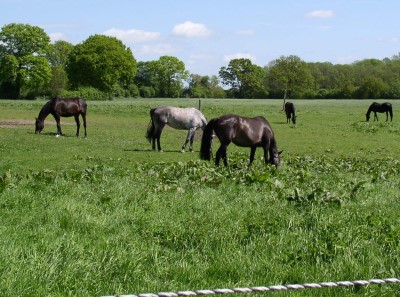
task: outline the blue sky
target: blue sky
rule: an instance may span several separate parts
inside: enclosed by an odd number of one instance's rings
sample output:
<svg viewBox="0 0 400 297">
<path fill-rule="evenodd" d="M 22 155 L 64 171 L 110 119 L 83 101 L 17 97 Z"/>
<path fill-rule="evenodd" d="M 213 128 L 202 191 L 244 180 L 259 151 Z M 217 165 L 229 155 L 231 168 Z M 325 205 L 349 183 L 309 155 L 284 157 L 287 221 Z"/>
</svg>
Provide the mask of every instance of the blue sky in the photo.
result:
<svg viewBox="0 0 400 297">
<path fill-rule="evenodd" d="M 75 45 L 95 34 L 103 34 L 117 37 L 127 46 L 131 48 L 137 61 L 157 60 L 162 55 L 174 56 L 183 61 L 190 72 L 203 75 L 217 75 L 220 68 L 228 65 L 231 58 L 250 58 L 255 65 L 264 66 L 283 55 L 296 55 L 306 62 L 331 62 L 335 64 L 344 64 L 367 58 L 382 59 L 400 53 L 400 1 L 396 0 L 256 0 L 239 1 L 235 0 L 206 0 L 196 1 L 186 0 L 156 1 L 112 0 L 0 0 L 1 13 L 0 26 L 12 23 L 24 23 L 42 27 L 53 41 L 65 40 Z"/>
</svg>

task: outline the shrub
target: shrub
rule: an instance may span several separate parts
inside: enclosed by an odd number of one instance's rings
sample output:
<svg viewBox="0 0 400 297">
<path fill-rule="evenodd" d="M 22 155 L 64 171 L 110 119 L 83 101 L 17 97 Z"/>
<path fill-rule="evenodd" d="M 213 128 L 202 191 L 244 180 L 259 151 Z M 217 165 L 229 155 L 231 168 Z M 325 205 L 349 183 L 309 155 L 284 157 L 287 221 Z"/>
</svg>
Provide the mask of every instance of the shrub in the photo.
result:
<svg viewBox="0 0 400 297">
<path fill-rule="evenodd" d="M 80 97 L 85 99 L 86 100 L 96 101 L 109 100 L 111 99 L 110 96 L 103 92 L 95 88 L 91 87 L 81 87 L 76 90 L 70 91 L 65 91 L 62 93 L 62 97 Z"/>
<path fill-rule="evenodd" d="M 141 97 L 146 98 L 150 98 L 155 96 L 155 89 L 152 87 L 145 86 L 141 86 L 139 90 L 139 93 Z"/>
</svg>

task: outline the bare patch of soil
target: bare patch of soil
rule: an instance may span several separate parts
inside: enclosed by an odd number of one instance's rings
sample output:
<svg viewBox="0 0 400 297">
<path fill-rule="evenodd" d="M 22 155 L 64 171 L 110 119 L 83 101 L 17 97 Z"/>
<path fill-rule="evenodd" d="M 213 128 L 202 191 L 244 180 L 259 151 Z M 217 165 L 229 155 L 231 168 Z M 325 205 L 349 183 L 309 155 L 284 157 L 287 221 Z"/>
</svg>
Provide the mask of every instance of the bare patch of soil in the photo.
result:
<svg viewBox="0 0 400 297">
<path fill-rule="evenodd" d="M 25 120 L 18 119 L 14 120 L 0 120 L 0 128 L 15 128 L 20 126 L 24 126 L 31 125 L 31 126 L 35 125 L 35 122 L 32 120 Z"/>
<path fill-rule="evenodd" d="M 16 128 L 22 126 L 33 126 L 35 125 L 35 121 L 33 120 L 13 119 L 11 120 L 0 120 L 0 128 Z M 47 121 L 46 120 L 45 125 L 56 125 L 56 122 L 54 121 Z M 61 125 L 75 125 L 75 123 L 65 123 L 61 122 Z"/>
</svg>

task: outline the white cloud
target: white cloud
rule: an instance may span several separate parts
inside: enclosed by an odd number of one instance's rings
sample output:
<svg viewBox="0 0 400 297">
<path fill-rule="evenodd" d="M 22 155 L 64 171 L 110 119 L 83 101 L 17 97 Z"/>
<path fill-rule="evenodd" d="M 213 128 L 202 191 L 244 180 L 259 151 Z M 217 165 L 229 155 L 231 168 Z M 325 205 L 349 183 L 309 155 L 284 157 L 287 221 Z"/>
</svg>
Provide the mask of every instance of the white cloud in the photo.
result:
<svg viewBox="0 0 400 297">
<path fill-rule="evenodd" d="M 235 54 L 229 55 L 225 55 L 224 57 L 224 61 L 227 62 L 229 62 L 234 59 L 247 59 L 251 60 L 252 63 L 254 63 L 256 59 L 253 55 L 246 53 L 237 53 Z"/>
<path fill-rule="evenodd" d="M 144 45 L 139 48 L 139 49 L 134 51 L 135 54 L 146 55 L 152 54 L 163 55 L 176 53 L 181 51 L 181 49 L 177 47 L 175 47 L 169 44 L 157 44 L 155 45 Z"/>
<path fill-rule="evenodd" d="M 245 35 L 249 36 L 251 35 L 255 35 L 255 31 L 253 30 L 239 30 L 235 33 L 238 35 Z"/>
<path fill-rule="evenodd" d="M 190 59 L 194 60 L 198 60 L 207 61 L 215 60 L 216 57 L 212 55 L 206 54 L 192 54 L 191 56 L 190 54 Z"/>
<path fill-rule="evenodd" d="M 196 37 L 206 37 L 211 35 L 212 31 L 207 28 L 204 24 L 189 22 L 191 21 L 187 21 L 181 24 L 175 25 L 172 31 L 173 34 L 178 36 L 189 37 L 187 38 Z"/>
<path fill-rule="evenodd" d="M 335 59 L 334 63 L 341 64 L 350 64 L 357 60 L 357 57 L 353 56 L 349 56 L 351 55 L 347 56 L 340 56 L 333 58 Z"/>
<path fill-rule="evenodd" d="M 217 59 L 218 58 L 212 55 L 206 54 L 192 54 L 187 61 L 190 64 L 203 63 L 216 61 Z"/>
<path fill-rule="evenodd" d="M 317 11 L 312 11 L 306 14 L 307 17 L 314 18 L 329 18 L 334 17 L 334 12 L 331 10 L 315 10 Z"/>
<path fill-rule="evenodd" d="M 48 34 L 49 36 L 51 41 L 54 42 L 60 40 L 68 41 L 67 40 L 67 38 L 65 34 L 60 32 L 56 32 Z"/>
<path fill-rule="evenodd" d="M 124 30 L 113 28 L 112 28 L 102 33 L 109 36 L 111 36 L 115 37 L 123 41 L 129 43 L 137 43 L 155 40 L 159 39 L 161 34 L 157 32 L 148 32 L 140 30 L 134 29 Z"/>
</svg>

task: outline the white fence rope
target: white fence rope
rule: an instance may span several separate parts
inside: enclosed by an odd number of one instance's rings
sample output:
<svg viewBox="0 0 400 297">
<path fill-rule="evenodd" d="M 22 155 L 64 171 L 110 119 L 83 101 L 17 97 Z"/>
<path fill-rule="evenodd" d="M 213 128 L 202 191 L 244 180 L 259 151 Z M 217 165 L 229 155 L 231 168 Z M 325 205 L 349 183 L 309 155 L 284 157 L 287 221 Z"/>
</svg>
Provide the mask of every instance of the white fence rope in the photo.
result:
<svg viewBox="0 0 400 297">
<path fill-rule="evenodd" d="M 338 287 L 363 286 L 375 284 L 381 285 L 384 284 L 389 284 L 400 283 L 400 279 L 396 278 L 388 278 L 384 279 L 373 279 L 367 280 L 345 281 L 332 282 L 310 283 L 300 284 L 284 285 L 264 286 L 244 288 L 223 289 L 205 290 L 188 291 L 170 292 L 148 293 L 136 295 L 133 294 L 129 295 L 123 295 L 101 296 L 104 297 L 175 297 L 182 296 L 186 297 L 190 296 L 222 294 L 245 293 L 277 291 L 292 290 L 311 289 L 331 287 Z"/>
</svg>

